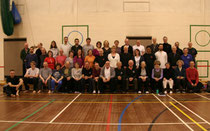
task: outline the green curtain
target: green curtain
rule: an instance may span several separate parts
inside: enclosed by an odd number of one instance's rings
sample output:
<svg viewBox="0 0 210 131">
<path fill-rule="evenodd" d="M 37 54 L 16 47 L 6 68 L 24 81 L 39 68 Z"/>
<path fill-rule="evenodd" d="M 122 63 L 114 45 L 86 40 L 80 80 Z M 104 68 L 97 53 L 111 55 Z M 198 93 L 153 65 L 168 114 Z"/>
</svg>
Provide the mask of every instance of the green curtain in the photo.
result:
<svg viewBox="0 0 210 131">
<path fill-rule="evenodd" d="M 3 30 L 5 34 L 9 36 L 13 34 L 14 30 L 14 25 L 12 13 L 10 10 L 10 0 L 0 0 L 1 16 Z"/>
</svg>

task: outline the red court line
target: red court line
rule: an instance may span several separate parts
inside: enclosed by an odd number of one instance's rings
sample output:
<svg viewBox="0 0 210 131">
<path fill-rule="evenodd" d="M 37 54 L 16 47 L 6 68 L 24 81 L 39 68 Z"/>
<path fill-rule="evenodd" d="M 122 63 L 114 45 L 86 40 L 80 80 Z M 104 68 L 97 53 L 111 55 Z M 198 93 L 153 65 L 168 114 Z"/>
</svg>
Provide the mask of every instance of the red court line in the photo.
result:
<svg viewBox="0 0 210 131">
<path fill-rule="evenodd" d="M 106 131 L 109 131 L 110 129 L 110 125 L 111 117 L 112 103 L 112 95 L 110 95 L 110 99 L 109 110 L 107 121 L 107 124 Z"/>
<path fill-rule="evenodd" d="M 197 67 L 210 67 L 210 64 L 209 66 L 205 65 L 197 65 Z"/>
</svg>

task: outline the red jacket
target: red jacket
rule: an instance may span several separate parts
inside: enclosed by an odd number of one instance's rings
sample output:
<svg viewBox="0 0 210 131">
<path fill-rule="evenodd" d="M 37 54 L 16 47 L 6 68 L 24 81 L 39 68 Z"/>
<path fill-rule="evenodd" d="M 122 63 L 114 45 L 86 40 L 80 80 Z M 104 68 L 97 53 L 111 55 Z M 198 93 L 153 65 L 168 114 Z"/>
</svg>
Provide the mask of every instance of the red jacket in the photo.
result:
<svg viewBox="0 0 210 131">
<path fill-rule="evenodd" d="M 53 71 L 55 68 L 55 59 L 52 57 L 46 57 L 44 61 L 48 63 L 48 67 L 52 69 Z"/>
<path fill-rule="evenodd" d="M 192 84 L 192 80 L 195 80 L 197 85 L 199 81 L 199 77 L 198 72 L 196 68 L 190 68 L 190 67 L 186 69 L 186 76 L 188 81 Z"/>
</svg>

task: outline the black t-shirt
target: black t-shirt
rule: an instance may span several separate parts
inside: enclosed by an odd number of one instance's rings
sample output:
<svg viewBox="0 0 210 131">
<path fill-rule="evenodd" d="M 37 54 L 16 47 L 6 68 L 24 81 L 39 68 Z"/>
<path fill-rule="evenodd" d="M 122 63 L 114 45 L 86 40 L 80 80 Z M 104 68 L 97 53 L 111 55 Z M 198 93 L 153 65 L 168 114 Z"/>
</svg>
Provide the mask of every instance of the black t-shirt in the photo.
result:
<svg viewBox="0 0 210 131">
<path fill-rule="evenodd" d="M 91 68 L 87 70 L 88 69 L 84 68 L 82 70 L 82 74 L 85 76 L 91 76 L 92 74 L 92 69 Z"/>
<path fill-rule="evenodd" d="M 19 78 L 15 76 L 16 77 L 12 78 L 9 76 L 7 79 L 7 83 L 9 83 L 9 82 L 14 85 L 18 85 L 19 83 Z"/>
</svg>

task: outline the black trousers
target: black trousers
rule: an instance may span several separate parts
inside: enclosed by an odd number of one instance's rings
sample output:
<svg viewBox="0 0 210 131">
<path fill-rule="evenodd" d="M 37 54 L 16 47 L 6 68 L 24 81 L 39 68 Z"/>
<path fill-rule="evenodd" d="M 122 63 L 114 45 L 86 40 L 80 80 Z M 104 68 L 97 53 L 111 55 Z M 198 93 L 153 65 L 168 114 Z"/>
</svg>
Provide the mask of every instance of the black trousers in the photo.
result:
<svg viewBox="0 0 210 131">
<path fill-rule="evenodd" d="M 5 87 L 6 91 L 5 91 L 7 95 L 8 96 L 12 95 L 10 94 L 16 95 L 17 89 L 16 91 L 16 87 L 11 87 L 8 85 Z M 22 88 L 22 86 L 20 86 L 19 89 L 20 91 Z"/>
<path fill-rule="evenodd" d="M 38 89 L 36 90 L 43 90 L 43 86 L 44 84 L 40 78 L 38 84 Z M 50 86 L 51 80 L 50 78 L 47 82 L 47 86 L 50 91 L 51 88 Z"/>
<path fill-rule="evenodd" d="M 85 91 L 85 87 L 87 83 L 88 85 L 87 91 L 90 93 L 94 92 L 93 91 L 93 88 L 94 82 L 92 78 L 90 78 L 86 80 L 84 79 L 82 79 L 82 91 L 83 93 Z"/>
<path fill-rule="evenodd" d="M 99 88 L 101 93 L 104 93 L 104 89 L 107 84 L 110 88 L 110 91 L 113 92 L 114 92 L 116 87 L 115 86 L 114 78 L 111 78 L 109 82 L 103 82 L 103 79 L 101 78 L 99 78 Z"/>
<path fill-rule="evenodd" d="M 163 83 L 162 85 L 163 80 L 161 79 L 158 81 L 157 81 L 154 79 L 152 79 L 152 84 L 151 82 L 152 86 L 152 90 L 155 94 L 157 89 L 159 90 L 159 92 L 163 92 Z"/>
<path fill-rule="evenodd" d="M 126 91 L 126 81 L 124 77 L 123 76 L 121 80 L 120 80 L 117 78 L 115 78 L 115 87 L 118 89 L 116 90 L 122 91 Z"/>
<path fill-rule="evenodd" d="M 202 86 L 203 88 L 203 84 L 200 82 L 198 82 L 197 86 L 192 86 L 190 82 L 188 80 L 187 85 L 187 92 L 190 92 L 192 90 L 193 93 L 200 93 L 201 91 Z M 196 81 L 195 80 L 191 80 L 194 85 Z"/>
<path fill-rule="evenodd" d="M 72 78 L 72 81 L 74 86 L 72 86 L 72 92 L 79 91 L 77 92 L 82 92 L 82 79 L 78 81 L 76 81 L 76 80 Z"/>
<path fill-rule="evenodd" d="M 25 89 L 28 90 L 29 90 L 29 88 L 28 84 L 33 84 L 34 90 L 37 90 L 38 82 L 38 78 L 28 78 L 24 77 L 24 81 Z"/>
<path fill-rule="evenodd" d="M 130 89 L 129 88 L 129 85 L 132 84 L 133 84 L 135 92 L 136 91 L 138 90 L 138 85 L 137 78 L 133 78 L 133 80 L 131 81 L 129 81 L 129 78 L 126 78 L 126 90 Z"/>
<path fill-rule="evenodd" d="M 93 91 L 94 89 L 97 93 L 99 89 L 99 78 L 98 81 L 94 80 Z"/>
<path fill-rule="evenodd" d="M 65 76 L 62 80 L 62 87 L 60 89 L 61 92 L 67 92 L 65 93 L 69 92 L 68 93 L 72 91 L 73 92 L 74 92 L 73 87 L 73 81 L 74 81 L 72 77 L 70 80 L 67 80 L 67 78 Z"/>
<path fill-rule="evenodd" d="M 143 91 L 141 92 L 150 91 L 151 93 L 151 89 L 149 89 L 149 85 L 150 79 L 148 78 L 146 78 L 146 81 L 144 81 L 140 78 L 138 78 L 138 91 Z"/>
<path fill-rule="evenodd" d="M 175 82 L 175 87 L 177 90 L 178 88 L 181 93 L 185 88 L 186 90 L 186 79 L 177 79 L 176 77 Z"/>
<path fill-rule="evenodd" d="M 26 71 L 26 66 L 24 61 L 22 65 L 23 73 L 23 77 L 25 75 Z"/>
</svg>

